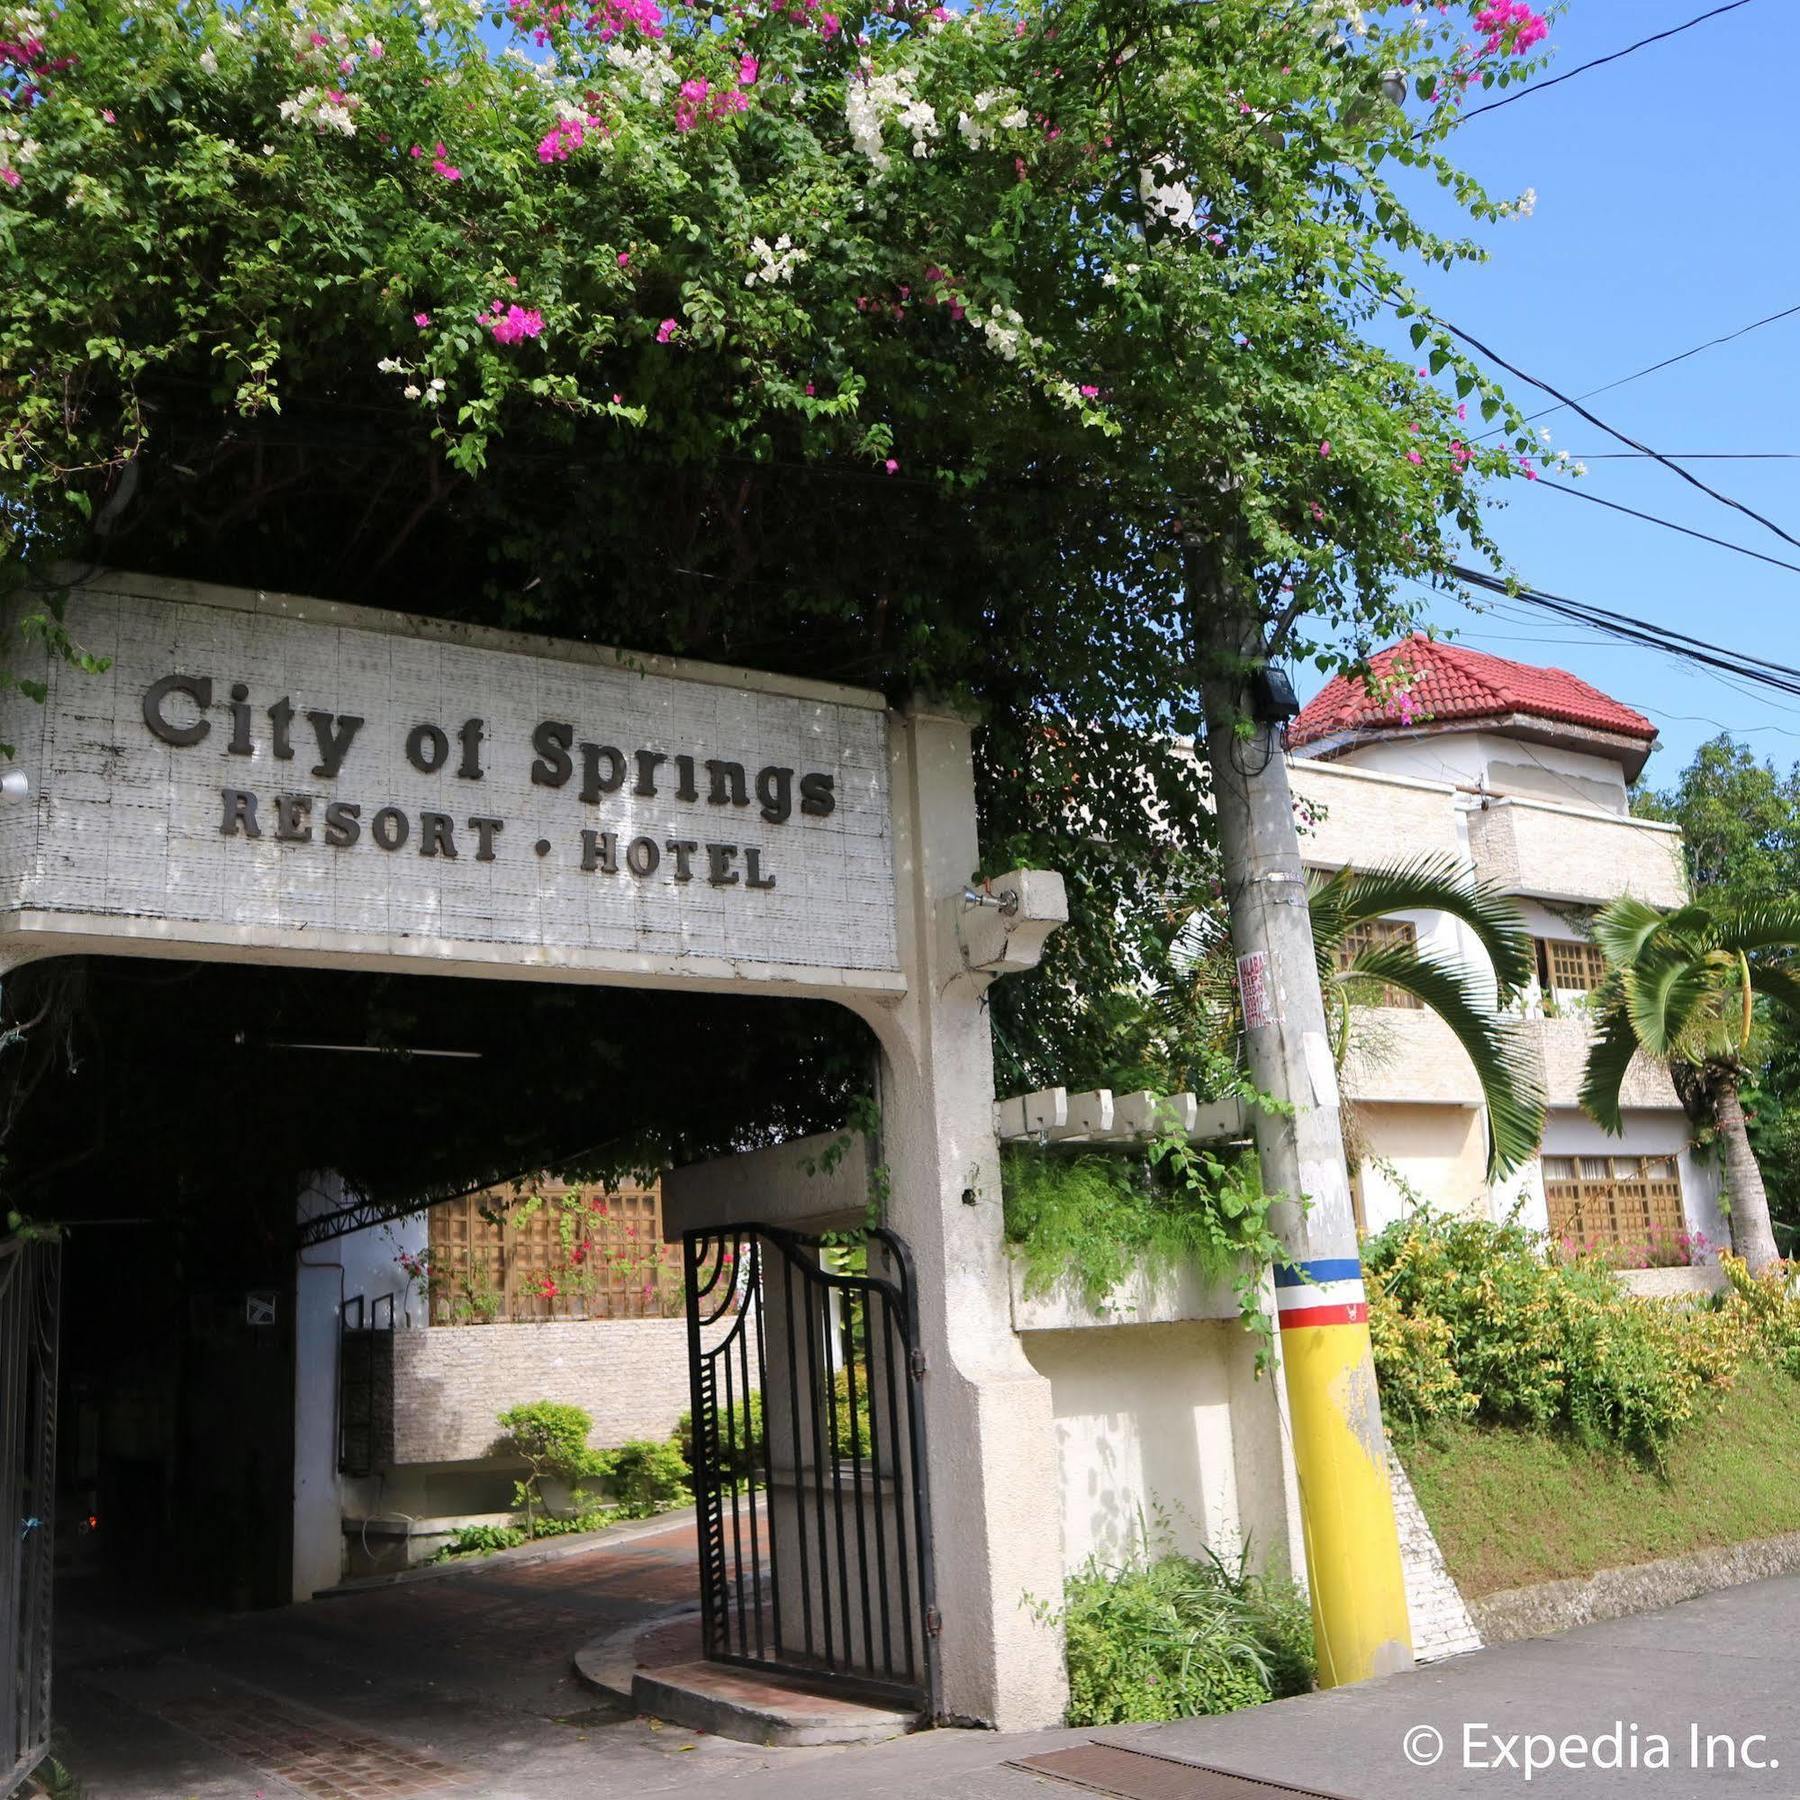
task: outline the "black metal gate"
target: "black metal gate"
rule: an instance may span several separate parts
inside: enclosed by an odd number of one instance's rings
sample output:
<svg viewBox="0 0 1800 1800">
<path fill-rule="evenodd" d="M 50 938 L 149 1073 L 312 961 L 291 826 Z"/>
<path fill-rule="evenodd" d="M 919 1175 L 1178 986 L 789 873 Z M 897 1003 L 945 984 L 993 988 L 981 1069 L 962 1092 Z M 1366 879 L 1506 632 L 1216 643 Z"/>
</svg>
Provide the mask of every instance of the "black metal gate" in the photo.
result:
<svg viewBox="0 0 1800 1800">
<path fill-rule="evenodd" d="M 10 1512 L 0 1522 L 10 1525 L 11 1547 L 4 1563 L 5 1590 L 0 1593 L 0 1680 L 5 1682 L 10 1742 L 0 1746 L 12 1765 L 0 1792 L 10 1794 L 48 1753 L 50 1731 L 52 1584 L 60 1244 L 14 1237 L 0 1242 L 0 1481 Z"/>
<path fill-rule="evenodd" d="M 854 1251 L 766 1225 L 745 1224 L 684 1236 L 704 1645 L 709 1659 L 812 1679 L 937 1714 L 937 1612 L 934 1604 L 916 1296 L 909 1253 L 892 1233 L 874 1229 Z"/>
</svg>

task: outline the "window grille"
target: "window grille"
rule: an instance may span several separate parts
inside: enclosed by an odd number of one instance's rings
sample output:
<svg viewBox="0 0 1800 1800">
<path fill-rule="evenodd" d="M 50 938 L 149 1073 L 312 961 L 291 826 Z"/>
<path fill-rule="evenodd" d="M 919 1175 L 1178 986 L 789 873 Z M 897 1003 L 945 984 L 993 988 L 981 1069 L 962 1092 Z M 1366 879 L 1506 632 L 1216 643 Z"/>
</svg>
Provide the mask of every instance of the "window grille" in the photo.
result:
<svg viewBox="0 0 1800 1800">
<path fill-rule="evenodd" d="M 1340 973 L 1350 972 L 1357 958 L 1367 951 L 1398 946 L 1413 947 L 1417 940 L 1416 927 L 1409 921 L 1394 919 L 1377 919 L 1360 923 L 1347 930 L 1335 950 L 1336 965 Z M 1422 1009 L 1422 1003 L 1416 996 L 1390 984 L 1381 984 L 1378 998 L 1372 1004 L 1410 1009 Z"/>
<path fill-rule="evenodd" d="M 1538 981 L 1544 992 L 1592 992 L 1603 984 L 1607 971 L 1604 955 L 1598 945 L 1586 940 L 1535 939 Z"/>
<path fill-rule="evenodd" d="M 1629 1157 L 1544 1157 L 1543 1164 L 1544 1185 L 1551 1236 L 1584 1248 L 1593 1245 L 1637 1253 L 1671 1245 L 1686 1228 L 1678 1164 L 1673 1156 Z"/>
<path fill-rule="evenodd" d="M 434 1206 L 429 1213 L 430 1318 L 434 1325 L 573 1319 L 676 1317 L 682 1310 L 681 1249 L 663 1245 L 658 1189 L 626 1188 L 609 1194 L 601 1187 L 573 1187 L 559 1182 L 524 1188 L 493 1190 Z"/>
</svg>

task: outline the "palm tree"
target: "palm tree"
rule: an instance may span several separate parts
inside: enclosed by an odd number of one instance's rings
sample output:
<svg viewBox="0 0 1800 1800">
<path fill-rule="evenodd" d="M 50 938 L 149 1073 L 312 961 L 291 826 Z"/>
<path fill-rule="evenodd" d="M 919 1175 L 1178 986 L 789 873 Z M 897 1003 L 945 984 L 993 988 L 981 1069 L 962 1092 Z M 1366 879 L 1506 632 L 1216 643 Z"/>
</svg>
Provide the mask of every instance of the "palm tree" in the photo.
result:
<svg viewBox="0 0 1800 1800">
<path fill-rule="evenodd" d="M 1532 968 L 1530 941 L 1516 903 L 1448 857 L 1426 857 L 1408 863 L 1310 876 L 1309 905 L 1319 976 L 1332 1029 L 1332 1049 L 1340 1068 L 1352 1047 L 1354 1007 L 1382 1004 L 1395 990 L 1410 996 L 1441 1019 L 1471 1060 L 1482 1091 L 1488 1124 L 1488 1176 L 1499 1180 L 1538 1152 L 1544 1120 L 1542 1087 L 1515 1020 L 1504 1012 L 1506 1001 L 1529 984 Z M 1193 914 L 1176 940 L 1173 957 L 1234 1040 L 1239 1020 L 1226 925 L 1217 909 Z M 1497 995 L 1473 972 L 1409 941 L 1375 939 L 1367 928 L 1397 913 L 1427 910 L 1451 915 L 1467 925 L 1491 963 Z"/>
<path fill-rule="evenodd" d="M 1599 1035 L 1590 1051 L 1581 1092 L 1581 1104 L 1609 1133 L 1622 1134 L 1622 1087 L 1633 1058 L 1641 1053 L 1666 1067 L 1691 1118 L 1715 1128 L 1722 1143 L 1733 1247 L 1755 1271 L 1779 1261 L 1762 1175 L 1749 1142 L 1740 1092 L 1750 1073 L 1747 1058 L 1758 995 L 1800 1015 L 1800 976 L 1788 957 L 1800 948 L 1800 902 L 1694 903 L 1666 913 L 1629 897 L 1613 901 L 1594 919 L 1594 936 L 1610 967 L 1599 997 Z"/>
</svg>

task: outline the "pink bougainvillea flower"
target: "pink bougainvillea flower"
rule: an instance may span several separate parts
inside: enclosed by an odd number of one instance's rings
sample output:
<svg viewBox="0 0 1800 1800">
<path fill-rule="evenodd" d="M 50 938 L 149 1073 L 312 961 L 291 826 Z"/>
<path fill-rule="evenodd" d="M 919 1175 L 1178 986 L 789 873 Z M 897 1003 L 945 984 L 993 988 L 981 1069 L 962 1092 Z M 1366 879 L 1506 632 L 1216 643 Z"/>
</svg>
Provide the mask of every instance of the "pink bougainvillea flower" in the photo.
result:
<svg viewBox="0 0 1800 1800">
<path fill-rule="evenodd" d="M 1408 433 L 1418 434 L 1421 428 L 1417 422 L 1409 422 L 1407 426 Z"/>
<path fill-rule="evenodd" d="M 536 309 L 525 309 L 514 303 L 499 313 L 499 302 L 494 302 L 495 311 L 486 321 L 495 341 L 501 344 L 511 344 L 526 338 L 535 338 L 541 335 L 545 325 L 541 313 Z"/>
<path fill-rule="evenodd" d="M 1459 403 L 1456 410 L 1456 415 L 1459 421 L 1466 421 L 1467 415 L 1467 408 L 1466 403 Z"/>
<path fill-rule="evenodd" d="M 429 328 L 432 321 L 430 313 L 426 312 L 419 312 L 414 315 L 414 324 L 421 329 Z"/>
<path fill-rule="evenodd" d="M 1476 29 L 1486 34 L 1481 50 L 1484 55 L 1506 50 L 1515 56 L 1523 56 L 1548 34 L 1548 22 L 1523 0 L 1493 0 L 1474 19 Z"/>
<path fill-rule="evenodd" d="M 611 397 L 612 403 L 615 405 L 622 404 L 622 393 L 614 392 Z"/>
<path fill-rule="evenodd" d="M 410 149 L 409 154 L 411 158 L 418 159 L 422 157 L 424 153 L 422 147 L 417 144 L 413 144 Z"/>
<path fill-rule="evenodd" d="M 678 329 L 677 320 L 671 317 L 663 320 L 657 329 L 655 341 L 659 344 L 667 344 L 672 338 Z"/>
<path fill-rule="evenodd" d="M 1318 522 L 1323 522 L 1325 516 L 1323 506 L 1315 500 L 1310 503 L 1309 509 L 1313 519 Z"/>
<path fill-rule="evenodd" d="M 12 189 L 17 189 L 21 184 L 22 177 L 17 169 L 8 166 L 0 169 L 0 181 Z"/>
<path fill-rule="evenodd" d="M 759 76 L 760 64 L 758 58 L 753 55 L 745 54 L 740 58 L 738 76 L 739 84 L 745 88 L 755 84 Z"/>
<path fill-rule="evenodd" d="M 1423 459 L 1420 451 L 1416 449 L 1407 450 L 1406 459 L 1410 464 L 1417 465 L 1421 464 Z"/>
<path fill-rule="evenodd" d="M 621 251 L 616 257 L 617 265 L 622 270 L 629 269 L 631 258 L 630 251 Z"/>
<path fill-rule="evenodd" d="M 462 171 L 448 162 L 446 147 L 441 141 L 434 145 L 432 164 L 433 171 L 443 179 L 452 182 L 462 179 Z"/>
<path fill-rule="evenodd" d="M 1518 466 L 1522 474 L 1529 480 L 1538 480 L 1538 473 L 1529 457 L 1521 457 L 1518 462 Z"/>
<path fill-rule="evenodd" d="M 805 386 L 805 394 L 809 397 L 815 396 L 815 384 L 809 381 Z"/>
<path fill-rule="evenodd" d="M 1080 393 L 1083 398 L 1094 399 L 1098 397 L 1100 391 L 1097 385 L 1089 384 L 1083 384 L 1080 388 Z"/>
<path fill-rule="evenodd" d="M 891 457 L 885 460 L 884 466 L 885 472 L 890 475 L 897 473 L 900 466 L 897 460 Z"/>
<path fill-rule="evenodd" d="M 700 78 L 691 78 L 680 85 L 676 108 L 676 127 L 679 132 L 690 132 L 698 122 L 703 108 L 710 92 L 710 83 Z"/>
<path fill-rule="evenodd" d="M 116 124 L 116 114 L 110 109 L 103 109 L 101 115 L 104 122 L 108 124 Z"/>
<path fill-rule="evenodd" d="M 1332 447 L 1329 439 L 1321 440 L 1318 453 L 1322 458 L 1326 458 L 1330 456 L 1332 452 Z"/>
</svg>

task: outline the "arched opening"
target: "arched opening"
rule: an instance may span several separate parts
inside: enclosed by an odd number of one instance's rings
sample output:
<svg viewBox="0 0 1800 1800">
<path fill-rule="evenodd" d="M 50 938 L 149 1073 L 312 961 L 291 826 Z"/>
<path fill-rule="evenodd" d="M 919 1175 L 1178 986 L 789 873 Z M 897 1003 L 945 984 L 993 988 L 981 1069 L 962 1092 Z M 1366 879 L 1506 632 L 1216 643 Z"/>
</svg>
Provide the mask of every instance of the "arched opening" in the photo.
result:
<svg viewBox="0 0 1800 1800">
<path fill-rule="evenodd" d="M 6 1145 L 16 1206 L 62 1226 L 63 1299 L 57 1540 L 61 1711 L 75 1722 L 131 1701 L 93 1648 L 127 1648 L 161 1668 L 179 1643 L 214 1691 L 284 1690 L 267 1645 L 240 1616 L 422 1562 L 457 1521 L 507 1514 L 522 1466 L 505 1448 L 498 1412 L 540 1400 L 580 1407 L 596 1421 L 595 1447 L 673 1440 L 690 1405 L 680 1246 L 632 1242 L 629 1290 L 610 1277 L 545 1302 L 533 1281 L 502 1283 L 503 1297 L 527 1303 L 483 1314 L 436 1303 L 466 1281 L 435 1289 L 409 1274 L 407 1246 L 434 1242 L 431 1221 L 479 1207 L 503 1220 L 512 1178 L 554 1170 L 574 1186 L 637 1177 L 842 1126 L 872 1086 L 877 1045 L 865 1023 L 832 1001 L 137 958 L 55 958 L 14 972 L 15 999 L 43 1015 Z M 566 1665 L 586 1634 L 582 1606 L 615 1623 L 634 1616 L 574 1575 L 515 1606 L 521 1626 L 538 1609 L 543 1646 L 559 1650 L 536 1689 L 514 1688 L 518 1707 L 570 1710 Z M 417 1653 L 446 1685 L 484 1680 L 491 1651 L 471 1642 L 464 1663 L 406 1635 L 398 1616 L 346 1646 L 335 1600 L 312 1631 L 320 1655 L 376 1672 Z M 694 1598 L 699 1574 L 685 1515 L 658 1605 Z M 383 1338 L 358 1441 L 345 1414 L 358 1404 L 356 1352 Z M 159 1699 L 136 1724 L 152 1743 L 170 1724 Z M 415 1609 L 420 1638 L 441 1629 L 438 1601 Z M 655 1294 L 645 1303 L 637 1281 L 656 1264 Z M 651 1238 L 654 1208 L 625 1228 Z"/>
</svg>

